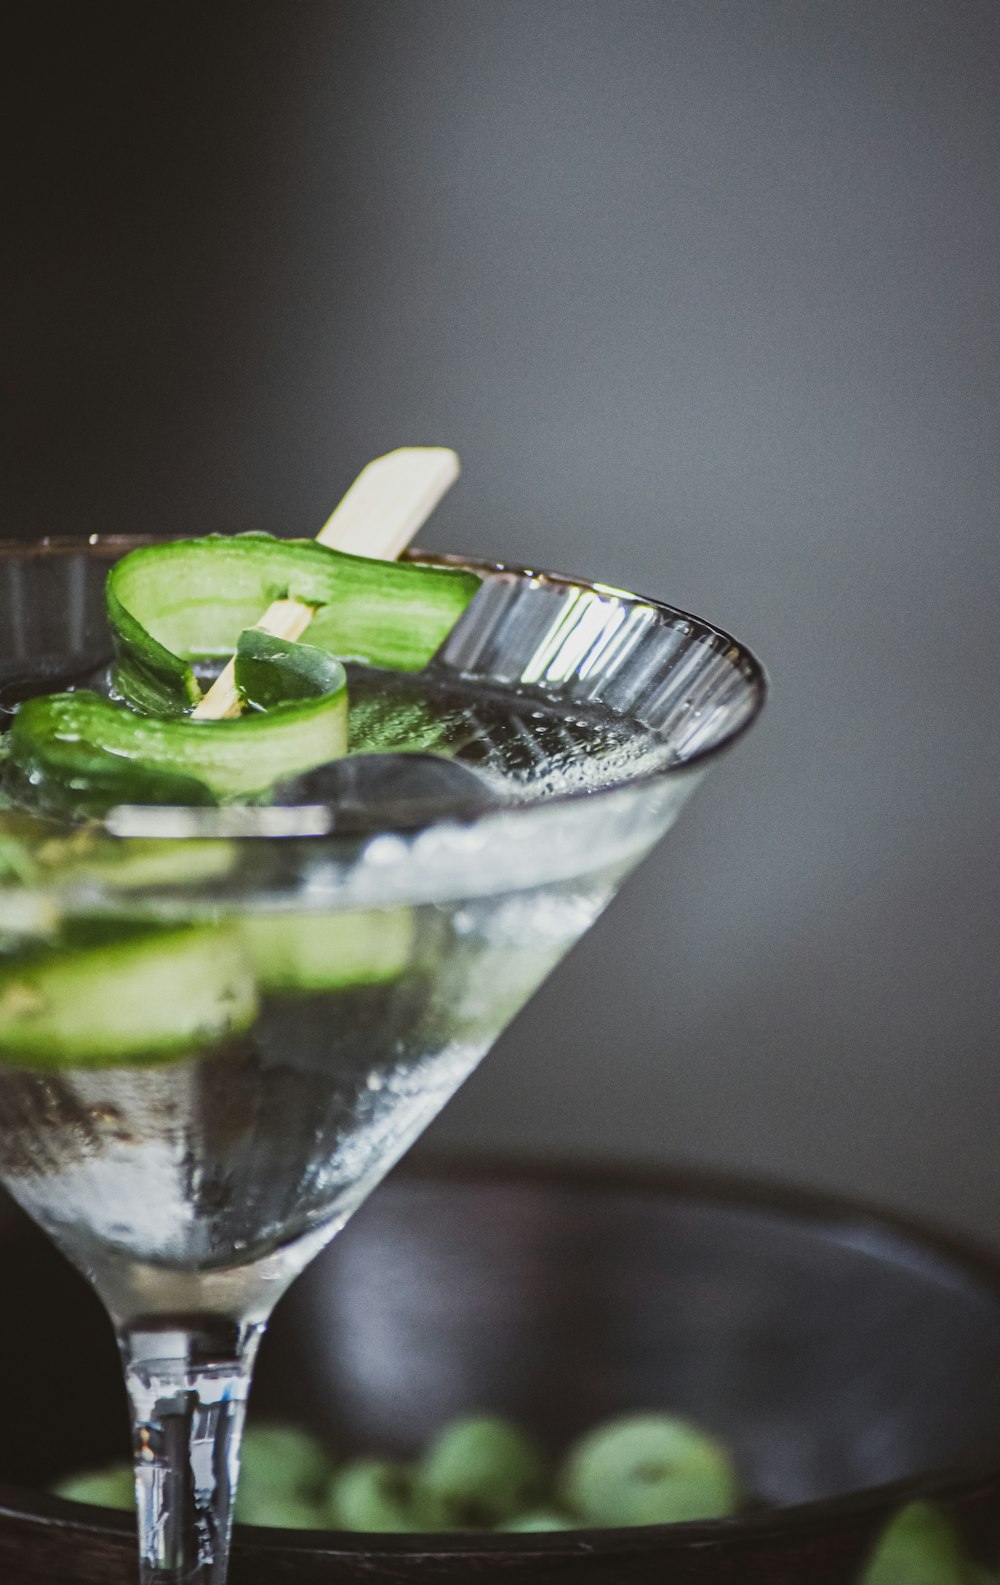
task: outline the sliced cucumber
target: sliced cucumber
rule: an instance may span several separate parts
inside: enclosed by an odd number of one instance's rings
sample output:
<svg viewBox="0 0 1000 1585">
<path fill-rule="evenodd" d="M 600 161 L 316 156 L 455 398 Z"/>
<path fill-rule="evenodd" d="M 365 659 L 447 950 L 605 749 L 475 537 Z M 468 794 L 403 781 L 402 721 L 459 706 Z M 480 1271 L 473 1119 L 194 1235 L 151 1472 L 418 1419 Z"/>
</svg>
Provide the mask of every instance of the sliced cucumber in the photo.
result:
<svg viewBox="0 0 1000 1585">
<path fill-rule="evenodd" d="M 35 868 L 28 848 L 25 843 L 10 835 L 0 832 L 0 881 L 7 882 L 11 881 L 29 884 L 35 875 Z"/>
<path fill-rule="evenodd" d="M 36 890 L 20 888 L 0 889 L 0 946 L 8 939 L 13 945 L 32 938 L 44 939 L 54 937 L 58 930 L 60 921 L 59 909 L 51 898 Z"/>
<path fill-rule="evenodd" d="M 118 840 L 81 826 L 72 835 L 54 837 L 46 833 L 31 846 L 18 841 L 21 876 L 27 884 L 3 884 L 11 878 L 0 874 L 0 950 L 15 948 L 30 939 L 51 940 L 74 930 L 74 920 L 79 914 L 79 898 L 73 902 L 74 914 L 64 918 L 61 893 L 91 884 L 108 893 L 131 893 L 148 889 L 194 887 L 225 877 L 233 868 L 237 858 L 236 844 L 220 840 L 176 842 L 138 839 Z M 116 918 L 110 931 L 116 939 L 127 936 L 133 924 Z M 0 835 L 0 855 L 10 839 Z M 137 905 L 132 902 L 132 923 Z"/>
<path fill-rule="evenodd" d="M 344 673 L 340 662 L 327 651 L 307 643 L 280 639 L 258 629 L 250 628 L 240 635 L 235 658 L 235 681 L 245 703 L 258 710 L 265 711 L 297 699 L 313 699 L 338 690 L 344 685 Z"/>
<path fill-rule="evenodd" d="M 111 1067 L 135 1059 L 160 1059 L 211 1044 L 249 1028 L 257 1013 L 256 983 L 238 930 L 228 924 L 192 927 L 143 935 L 111 944 L 23 958 L 0 969 L 0 1061 L 38 1067 Z"/>
<path fill-rule="evenodd" d="M 398 670 L 418 670 L 431 658 L 480 586 L 480 579 L 468 572 L 348 555 L 313 541 L 279 539 L 262 533 L 169 542 L 136 549 L 113 566 L 107 579 L 106 602 L 117 653 L 116 686 L 134 707 L 157 714 L 181 714 L 200 698 L 200 690 L 189 663 L 192 658 L 228 655 L 235 651 L 241 633 L 255 624 L 273 599 L 291 597 L 319 608 L 309 630 L 309 643 L 336 656 L 349 656 Z"/>
<path fill-rule="evenodd" d="M 46 843 L 38 852 L 39 864 L 59 866 L 53 878 L 62 883 L 92 882 L 111 891 L 131 891 L 148 888 L 193 886 L 224 877 L 233 870 L 238 856 L 236 844 L 223 840 L 187 840 L 182 842 L 141 838 L 121 839 L 109 838 L 103 835 L 89 847 L 60 859 L 57 842 Z"/>
<path fill-rule="evenodd" d="M 87 690 L 33 698 L 23 705 L 10 730 L 10 762 L 44 800 L 47 788 L 80 808 L 122 803 L 226 801 L 261 793 L 281 777 L 300 775 L 347 752 L 347 697 L 345 681 L 335 693 L 278 706 L 274 710 L 236 719 L 210 722 L 154 718 L 117 706 Z"/>
<path fill-rule="evenodd" d="M 402 908 L 393 910 L 332 913 L 303 912 L 247 915 L 239 921 L 239 928 L 261 989 L 269 993 L 314 992 L 390 982 L 402 975 L 412 957 L 415 935 L 413 911 Z"/>
<path fill-rule="evenodd" d="M 216 801 L 207 785 L 193 777 L 142 763 L 130 755 L 107 749 L 99 740 L 101 719 L 109 720 L 113 736 L 119 736 L 122 728 L 112 717 L 132 715 L 91 694 L 86 698 L 103 708 L 83 731 L 74 729 L 83 693 L 36 697 L 26 703 L 17 719 L 17 733 L 12 729 L 7 735 L 10 751 L 3 768 L 5 790 L 20 804 L 54 818 L 77 818 L 101 814 L 116 803 L 212 804 Z"/>
<path fill-rule="evenodd" d="M 235 843 L 221 839 L 190 839 L 183 841 L 112 837 L 96 823 L 71 827 L 24 813 L 0 816 L 0 896 L 7 895 L 3 887 L 18 879 L 25 884 L 61 886 L 93 880 L 113 891 L 153 886 L 195 884 L 225 876 L 234 868 L 239 853 Z M 11 863 L 5 873 L 2 863 L 8 855 Z"/>
<path fill-rule="evenodd" d="M 425 666 L 479 588 L 480 579 L 463 571 L 346 555 L 312 541 L 290 541 L 257 534 L 162 543 L 137 549 L 113 566 L 106 581 L 106 606 L 117 658 L 114 684 L 127 709 L 84 689 L 30 698 L 23 704 L 4 740 L 4 788 L 15 800 L 56 815 L 102 815 L 115 804 L 198 804 L 262 799 L 278 780 L 292 780 L 347 753 L 348 743 L 346 680 L 339 655 L 407 672 Z M 191 661 L 235 652 L 237 684 L 251 710 L 238 719 L 191 721 L 186 714 L 202 695 Z M 253 626 L 277 597 L 295 598 L 315 609 L 308 645 L 276 639 Z"/>
</svg>

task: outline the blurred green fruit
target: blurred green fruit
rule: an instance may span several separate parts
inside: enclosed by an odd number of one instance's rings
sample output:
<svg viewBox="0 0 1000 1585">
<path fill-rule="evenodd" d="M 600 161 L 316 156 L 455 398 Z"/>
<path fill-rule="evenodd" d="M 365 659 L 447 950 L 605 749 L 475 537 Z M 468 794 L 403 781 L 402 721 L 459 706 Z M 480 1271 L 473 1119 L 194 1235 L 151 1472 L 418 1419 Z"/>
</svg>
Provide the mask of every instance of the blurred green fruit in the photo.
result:
<svg viewBox="0 0 1000 1585">
<path fill-rule="evenodd" d="M 399 1462 L 370 1459 L 357 1459 L 346 1465 L 333 1479 L 327 1506 L 327 1522 L 337 1528 L 351 1531 L 388 1533 L 439 1530 L 448 1528 L 442 1507 L 432 1495 L 422 1490 L 411 1466 Z"/>
<path fill-rule="evenodd" d="M 328 1526 L 325 1504 L 307 1502 L 289 1495 L 260 1493 L 252 1501 L 247 1513 L 245 1501 L 239 1503 L 239 1522 L 252 1525 L 286 1529 L 309 1530 L 325 1530 Z"/>
<path fill-rule="evenodd" d="M 496 1416 L 465 1417 L 448 1424 L 429 1445 L 418 1467 L 419 1484 L 444 1504 L 451 1528 L 481 1529 L 494 1527 L 535 1506 L 545 1493 L 544 1462 L 535 1441 L 517 1426 Z"/>
<path fill-rule="evenodd" d="M 241 1469 L 235 1511 L 237 1521 L 243 1523 L 277 1524 L 277 1520 L 259 1518 L 258 1514 L 287 1502 L 291 1513 L 298 1506 L 324 1508 L 334 1464 L 327 1450 L 311 1435 L 295 1427 L 265 1422 L 248 1426 L 243 1437 L 241 1453 Z"/>
<path fill-rule="evenodd" d="M 861 1585 L 982 1585 L 983 1573 L 968 1557 L 954 1523 L 942 1509 L 930 1502 L 918 1501 L 906 1506 L 893 1518 L 883 1533 L 862 1577 Z"/>
<path fill-rule="evenodd" d="M 132 1467 L 125 1463 L 117 1463 L 100 1469 L 78 1473 L 64 1478 L 53 1484 L 52 1491 L 67 1500 L 103 1507 L 130 1510 L 135 1506 L 135 1485 Z"/>
<path fill-rule="evenodd" d="M 497 1527 L 499 1531 L 505 1533 L 540 1533 L 565 1531 L 574 1528 L 574 1522 L 565 1515 L 552 1510 L 540 1509 L 520 1514 Z"/>
<path fill-rule="evenodd" d="M 671 1523 L 728 1516 L 738 1508 L 740 1485 L 727 1448 L 684 1420 L 661 1414 L 638 1414 L 613 1420 L 588 1432 L 573 1446 L 565 1462 L 560 1479 L 560 1498 L 587 1525 L 615 1527 Z"/>
</svg>

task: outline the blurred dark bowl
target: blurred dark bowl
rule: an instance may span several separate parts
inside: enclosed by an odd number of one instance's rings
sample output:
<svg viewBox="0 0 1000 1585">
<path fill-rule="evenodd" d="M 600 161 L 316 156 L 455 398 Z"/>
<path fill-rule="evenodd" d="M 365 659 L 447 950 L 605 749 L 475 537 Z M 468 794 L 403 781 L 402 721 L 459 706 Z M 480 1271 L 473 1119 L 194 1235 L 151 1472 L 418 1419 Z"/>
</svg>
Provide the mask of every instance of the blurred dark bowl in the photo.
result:
<svg viewBox="0 0 1000 1585">
<path fill-rule="evenodd" d="M 316 1427 L 342 1449 L 414 1450 L 445 1418 L 474 1407 L 510 1413 L 556 1448 L 602 1416 L 660 1405 L 684 1413 L 730 1440 L 761 1506 L 740 1520 L 547 1536 L 361 1537 L 243 1529 L 238 1531 L 232 1585 L 362 1581 L 374 1585 L 490 1579 L 684 1585 L 848 1585 L 888 1517 L 913 1495 L 932 1496 L 951 1509 L 975 1555 L 1000 1554 L 1000 1264 L 895 1220 L 832 1199 L 686 1175 L 447 1164 L 397 1172 L 283 1302 L 262 1354 L 253 1407 Z M 12 1217 L 3 1239 L 0 1347 L 0 1576 L 5 1585 L 135 1585 L 134 1536 L 126 1516 L 70 1505 L 33 1488 L 62 1472 L 119 1455 L 125 1444 L 123 1396 L 111 1333 L 91 1292 L 27 1223 Z"/>
</svg>

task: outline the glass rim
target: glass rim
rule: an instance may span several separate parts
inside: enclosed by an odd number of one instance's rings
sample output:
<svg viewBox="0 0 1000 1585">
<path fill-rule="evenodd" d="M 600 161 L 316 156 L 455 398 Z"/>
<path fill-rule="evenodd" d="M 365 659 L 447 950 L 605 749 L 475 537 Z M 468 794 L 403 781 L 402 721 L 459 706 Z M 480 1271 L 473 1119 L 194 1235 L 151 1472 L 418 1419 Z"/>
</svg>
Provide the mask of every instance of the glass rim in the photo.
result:
<svg viewBox="0 0 1000 1585">
<path fill-rule="evenodd" d="M 502 803 L 471 815 L 448 813 L 410 822 L 381 822 L 370 827 L 338 827 L 332 804 L 274 805 L 233 804 L 216 807 L 177 805 L 116 805 L 98 822 L 114 836 L 161 840 L 315 838 L 350 840 L 396 834 L 408 838 L 443 825 L 475 826 L 500 816 L 508 819 L 587 804 L 600 808 L 623 793 L 643 790 L 704 771 L 742 738 L 759 718 L 767 698 L 768 682 L 764 666 L 750 649 L 725 630 L 695 614 L 660 599 L 590 579 L 509 562 L 451 552 L 433 552 L 411 544 L 398 559 L 448 568 L 464 569 L 483 576 L 510 576 L 543 586 L 584 590 L 628 605 L 650 609 L 673 625 L 688 626 L 693 637 L 727 658 L 747 685 L 751 706 L 735 725 L 723 731 L 719 738 L 683 757 L 594 788 L 578 787 L 520 803 Z M 185 533 L 104 534 L 52 534 L 36 538 L 0 537 L 0 560 L 44 554 L 51 556 L 89 554 L 110 561 L 142 546 L 198 537 Z"/>
</svg>

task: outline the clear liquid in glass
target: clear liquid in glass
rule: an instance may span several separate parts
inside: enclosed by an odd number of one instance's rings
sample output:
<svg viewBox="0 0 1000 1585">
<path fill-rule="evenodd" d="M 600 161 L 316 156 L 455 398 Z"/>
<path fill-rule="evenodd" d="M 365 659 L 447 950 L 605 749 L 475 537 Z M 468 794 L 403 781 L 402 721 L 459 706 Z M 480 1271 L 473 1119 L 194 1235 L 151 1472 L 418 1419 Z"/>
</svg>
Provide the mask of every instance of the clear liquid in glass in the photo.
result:
<svg viewBox="0 0 1000 1585">
<path fill-rule="evenodd" d="M 110 1066 L 0 1064 L 0 1174 L 13 1194 L 98 1286 L 119 1325 L 196 1310 L 263 1318 L 284 1286 L 341 1225 L 439 1111 L 522 1005 L 608 901 L 621 869 L 614 860 L 538 886 L 523 883 L 477 895 L 475 854 L 470 853 L 468 887 L 386 908 L 346 908 L 308 873 L 296 896 L 221 897 L 208 910 L 205 950 L 253 932 L 256 960 L 267 962 L 252 1024 L 238 1033 L 161 1058 L 141 1051 Z M 525 698 L 451 680 L 444 687 L 352 668 L 354 731 L 382 750 L 402 740 L 474 767 L 501 804 L 530 802 L 618 781 L 645 762 L 662 764 L 666 750 L 647 728 L 592 706 L 568 712 L 539 697 Z M 19 996 L 18 961 L 130 938 L 136 931 L 183 929 L 188 888 L 181 884 L 121 896 L 120 905 L 72 900 L 59 937 L 50 942 L 6 938 L 0 1000 Z M 206 929 L 204 885 L 191 894 L 192 923 Z M 184 998 L 185 986 L 166 982 L 160 993 Z M 308 965 L 296 969 L 296 946 L 308 948 Z M 362 940 L 361 960 L 344 969 L 341 956 L 355 954 Z M 293 958 L 285 975 L 267 956 Z"/>
</svg>

